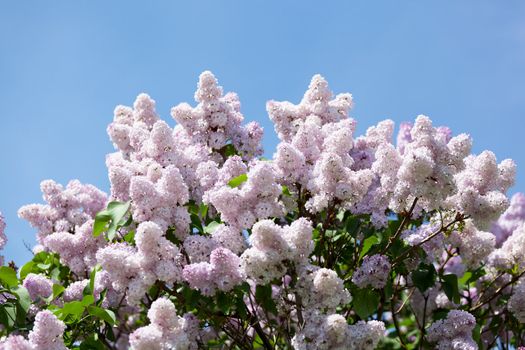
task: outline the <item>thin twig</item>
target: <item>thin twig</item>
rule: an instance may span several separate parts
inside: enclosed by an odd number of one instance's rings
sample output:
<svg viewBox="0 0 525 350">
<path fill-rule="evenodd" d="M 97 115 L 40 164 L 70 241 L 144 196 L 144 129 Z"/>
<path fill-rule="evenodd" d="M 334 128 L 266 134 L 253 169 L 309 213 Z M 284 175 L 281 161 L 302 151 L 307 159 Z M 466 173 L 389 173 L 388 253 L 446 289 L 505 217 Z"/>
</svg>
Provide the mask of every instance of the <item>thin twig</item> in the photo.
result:
<svg viewBox="0 0 525 350">
<path fill-rule="evenodd" d="M 403 214 L 403 219 L 401 223 L 393 236 L 390 236 L 388 243 L 382 251 L 381 254 L 385 254 L 401 233 L 403 230 L 408 221 L 409 221 L 416 206 L 418 201 L 418 197 L 416 197 L 413 202 L 408 212 L 404 215 Z"/>
<path fill-rule="evenodd" d="M 524 275 L 525 275 L 525 270 L 518 275 L 513 278 L 508 282 L 496 290 L 496 292 L 489 298 L 486 301 L 482 302 L 480 301 L 475 307 L 471 309 L 471 311 L 475 311 L 490 302 L 503 292 L 504 289 L 516 282 Z"/>
</svg>

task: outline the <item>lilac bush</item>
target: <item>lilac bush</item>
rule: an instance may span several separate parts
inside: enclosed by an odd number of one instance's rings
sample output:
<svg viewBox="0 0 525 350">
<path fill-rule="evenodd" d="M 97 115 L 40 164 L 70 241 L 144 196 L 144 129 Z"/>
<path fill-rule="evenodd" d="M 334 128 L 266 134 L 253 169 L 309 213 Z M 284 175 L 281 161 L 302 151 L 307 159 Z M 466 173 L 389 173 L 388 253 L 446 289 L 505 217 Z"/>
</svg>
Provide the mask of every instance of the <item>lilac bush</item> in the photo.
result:
<svg viewBox="0 0 525 350">
<path fill-rule="evenodd" d="M 75 179 L 65 187 L 49 179 L 40 184 L 45 204 L 29 204 L 17 213 L 38 231 L 33 259 L 20 267 L 1 266 L 0 349 L 299 349 L 512 349 L 525 345 L 525 195 L 517 194 L 509 200 L 507 192 L 514 182 L 516 167 L 512 159 L 499 162 L 491 151 L 471 155 L 472 139 L 466 134 L 455 135 L 448 127 L 435 127 L 429 117 L 419 115 L 413 123 L 402 123 L 396 137 L 394 121 L 385 120 L 369 128 L 363 136 L 355 136 L 356 121 L 349 116 L 353 101 L 351 93 L 333 94 L 324 78 L 316 74 L 299 104 L 269 100 L 266 107 L 280 141 L 271 160 L 262 157 L 262 127 L 255 122 L 245 123 L 236 93 L 224 93 L 211 71 L 200 75 L 195 95 L 196 107 L 183 102 L 170 110 L 176 126 L 172 128 L 156 114 L 154 99 L 140 93 L 132 107 L 117 106 L 107 131 L 117 151 L 106 156 L 110 187 L 109 194 Z M 4 222 L 0 214 L 0 249 L 5 245 Z"/>
</svg>

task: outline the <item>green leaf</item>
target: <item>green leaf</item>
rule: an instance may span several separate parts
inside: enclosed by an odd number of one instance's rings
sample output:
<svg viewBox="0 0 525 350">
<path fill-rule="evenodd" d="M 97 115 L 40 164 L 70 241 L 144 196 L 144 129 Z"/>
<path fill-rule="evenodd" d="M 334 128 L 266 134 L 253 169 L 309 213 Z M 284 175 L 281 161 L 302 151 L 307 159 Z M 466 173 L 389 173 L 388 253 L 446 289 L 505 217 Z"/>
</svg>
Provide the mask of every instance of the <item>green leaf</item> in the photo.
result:
<svg viewBox="0 0 525 350">
<path fill-rule="evenodd" d="M 188 212 L 189 210 L 190 214 L 194 214 L 197 216 L 199 216 L 200 211 L 200 207 L 197 205 L 196 205 L 194 201 L 191 201 L 186 204 L 187 208 L 188 206 Z"/>
<path fill-rule="evenodd" d="M 468 280 L 472 277 L 472 273 L 470 271 L 466 271 L 463 276 L 458 281 L 461 287 L 462 287 L 466 285 Z"/>
<path fill-rule="evenodd" d="M 458 279 L 456 275 L 454 274 L 448 274 L 442 276 L 442 285 L 443 289 L 449 300 L 453 301 L 454 303 L 459 304 L 460 300 L 460 297 L 458 285 Z"/>
<path fill-rule="evenodd" d="M 65 287 L 59 284 L 54 284 L 52 288 L 53 292 L 52 297 L 53 295 L 53 299 L 57 298 L 59 296 L 65 291 Z"/>
<path fill-rule="evenodd" d="M 33 258 L 32 261 L 36 263 L 46 262 L 51 255 L 50 253 L 44 251 L 44 252 L 37 253 Z"/>
<path fill-rule="evenodd" d="M 93 226 L 93 236 L 97 237 L 103 232 L 106 230 L 109 220 L 110 222 L 110 217 L 100 213 L 98 213 L 95 218 L 95 220 Z"/>
<path fill-rule="evenodd" d="M 275 314 L 277 314 L 277 310 L 275 302 L 272 297 L 272 289 L 271 284 L 269 284 L 265 286 L 259 285 L 256 286 L 255 298 L 258 304 L 260 305 L 266 310 Z"/>
<path fill-rule="evenodd" d="M 227 294 L 223 292 L 219 292 L 216 296 L 217 300 L 217 305 L 220 310 L 226 314 L 230 311 L 230 304 L 232 300 Z"/>
<path fill-rule="evenodd" d="M 378 292 L 372 289 L 368 288 L 362 289 L 357 288 L 352 291 L 353 303 L 353 308 L 354 310 L 360 318 L 365 320 L 368 316 L 372 315 L 377 309 L 379 304 L 380 296 Z"/>
<path fill-rule="evenodd" d="M 29 294 L 26 288 L 22 286 L 19 286 L 12 290 L 12 291 L 17 297 L 19 303 L 22 309 L 26 312 L 27 312 L 32 302 Z"/>
<path fill-rule="evenodd" d="M 50 278 L 56 280 L 60 280 L 60 276 L 61 270 L 59 267 L 55 267 L 55 268 L 51 270 L 50 274 Z"/>
<path fill-rule="evenodd" d="M 82 302 L 78 301 L 72 301 L 64 304 L 64 305 L 60 310 L 60 308 L 53 310 L 54 313 L 59 319 L 64 320 L 70 316 L 71 316 L 71 321 L 75 322 L 73 321 L 80 319 L 85 309 L 85 307 Z"/>
<path fill-rule="evenodd" d="M 204 228 L 204 232 L 208 234 L 210 234 L 214 232 L 217 228 L 217 227 L 221 225 L 222 224 L 216 221 L 212 221 Z"/>
<path fill-rule="evenodd" d="M 95 333 L 88 338 L 82 341 L 82 342 L 79 347 L 79 350 L 104 350 L 107 348 L 106 347 L 103 342 L 99 339 L 98 338 L 98 334 Z"/>
<path fill-rule="evenodd" d="M 232 188 L 239 187 L 242 183 L 246 182 L 248 178 L 247 175 L 248 174 L 242 174 L 232 179 L 228 182 L 228 185 Z"/>
<path fill-rule="evenodd" d="M 42 270 L 46 270 L 50 268 L 53 265 L 50 263 L 41 263 L 37 264 L 37 267 Z"/>
<path fill-rule="evenodd" d="M 203 233 L 204 232 L 203 230 L 202 223 L 198 215 L 192 214 L 191 213 L 190 218 L 191 222 L 194 228 L 195 227 L 199 232 Z"/>
<path fill-rule="evenodd" d="M 93 234 L 96 238 L 98 236 L 107 229 L 107 236 L 108 240 L 112 240 L 114 237 L 118 228 L 126 225 L 127 223 L 124 219 L 125 215 L 128 213 L 131 203 L 130 201 L 126 202 L 121 202 L 113 201 L 108 204 L 107 209 L 100 212 L 96 215 L 95 220 L 93 227 Z"/>
<path fill-rule="evenodd" d="M 135 232 L 134 230 L 130 230 L 123 238 L 125 242 L 129 243 L 133 245 L 135 245 Z"/>
<path fill-rule="evenodd" d="M 86 307 L 95 303 L 95 299 L 93 295 L 84 295 L 84 296 L 81 302 L 83 306 L 85 306 Z"/>
<path fill-rule="evenodd" d="M 15 305 L 10 303 L 7 303 L 0 306 L 4 309 L 7 321 L 7 326 L 10 328 L 14 326 L 17 318 L 17 309 Z"/>
<path fill-rule="evenodd" d="M 470 277 L 467 281 L 467 283 L 469 283 L 476 282 L 481 277 L 487 274 L 483 267 L 480 267 L 473 271 L 472 270 L 472 274 Z"/>
<path fill-rule="evenodd" d="M 428 289 L 434 286 L 436 278 L 436 270 L 432 264 L 427 264 L 421 263 L 416 270 L 412 272 L 411 277 L 412 275 L 412 280 L 415 286 L 423 293 Z"/>
<path fill-rule="evenodd" d="M 289 197 L 291 196 L 291 192 L 290 192 L 288 187 L 284 185 L 282 185 L 282 194 L 286 196 L 290 196 Z"/>
<path fill-rule="evenodd" d="M 35 264 L 33 261 L 29 261 L 21 267 L 19 271 L 20 273 L 20 279 L 23 280 L 24 280 L 27 275 L 33 271 Z"/>
<path fill-rule="evenodd" d="M 208 211 L 208 205 L 207 205 L 203 203 L 201 203 L 200 208 L 200 215 L 203 219 L 206 218 Z"/>
<path fill-rule="evenodd" d="M 233 144 L 229 143 L 230 144 L 226 144 L 221 150 L 226 157 L 230 157 L 234 155 L 238 155 L 238 153 Z"/>
<path fill-rule="evenodd" d="M 379 240 L 378 239 L 376 236 L 370 236 L 363 241 L 363 246 L 360 255 L 360 259 L 371 249 L 373 245 L 377 244 Z"/>
<path fill-rule="evenodd" d="M 9 267 L 5 266 L 1 266 L 0 269 L 0 282 L 6 287 L 12 288 L 17 286 L 18 284 L 18 280 L 17 275 L 15 270 Z"/>
<path fill-rule="evenodd" d="M 90 278 L 89 285 L 90 293 L 88 294 L 92 294 L 94 293 L 96 273 L 101 269 L 101 267 L 100 265 L 96 265 L 92 270 L 90 274 Z"/>
<path fill-rule="evenodd" d="M 114 325 L 116 324 L 116 317 L 114 312 L 110 310 L 95 306 L 92 305 L 87 308 L 89 314 L 102 320 L 113 326 Z"/>
</svg>

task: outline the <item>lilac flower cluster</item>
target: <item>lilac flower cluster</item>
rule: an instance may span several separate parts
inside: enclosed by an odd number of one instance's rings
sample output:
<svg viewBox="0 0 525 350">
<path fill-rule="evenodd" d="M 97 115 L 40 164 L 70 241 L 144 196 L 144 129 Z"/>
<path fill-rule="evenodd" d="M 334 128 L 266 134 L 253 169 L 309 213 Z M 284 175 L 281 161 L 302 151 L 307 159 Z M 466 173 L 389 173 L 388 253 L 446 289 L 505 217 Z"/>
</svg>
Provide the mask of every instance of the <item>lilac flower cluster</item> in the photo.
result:
<svg viewBox="0 0 525 350">
<path fill-rule="evenodd" d="M 218 185 L 206 192 L 205 202 L 212 204 L 221 215 L 221 220 L 236 228 L 243 229 L 250 228 L 257 220 L 272 217 L 278 217 L 282 215 L 283 211 L 278 200 L 282 190 L 276 181 L 277 177 L 275 171 L 270 163 L 262 161 L 258 161 L 253 163 L 247 174 L 247 181 L 240 186 L 232 188 L 228 184 Z"/>
<path fill-rule="evenodd" d="M 354 139 L 355 121 L 347 117 L 352 104 L 350 94 L 337 95 L 334 99 L 325 80 L 320 76 L 315 76 L 299 105 L 294 105 L 288 102 L 268 102 L 267 109 L 281 141 L 274 156 L 274 163 L 281 182 L 297 193 L 305 189 L 312 195 L 305 205 L 313 213 L 321 211 L 331 205 L 337 204 L 356 213 L 370 214 L 374 224 L 379 227 L 384 226 L 387 220 L 387 209 L 397 213 L 407 212 L 417 197 L 418 203 L 415 212 L 430 211 L 441 208 L 457 209 L 472 217 L 482 228 L 487 222 L 496 218 L 506 209 L 505 192 L 514 181 L 514 163 L 508 159 L 497 165 L 493 153 L 485 152 L 477 157 L 469 156 L 472 142 L 468 135 L 463 134 L 453 137 L 449 129 L 444 127 L 434 127 L 428 116 L 418 116 L 414 124 L 402 124 L 397 140 L 397 148 L 392 141 L 394 123 L 388 119 L 368 129 L 366 135 Z M 467 203 L 467 192 L 471 196 Z M 482 179 L 475 182 L 468 179 Z"/>
<path fill-rule="evenodd" d="M 444 239 L 443 235 L 439 234 L 435 237 L 431 239 L 428 239 L 436 232 L 440 230 L 439 224 L 435 223 L 425 223 L 418 227 L 415 227 L 409 230 L 404 231 L 402 235 L 403 240 L 410 246 L 415 246 L 420 244 L 427 255 L 427 262 L 431 262 L 435 260 L 436 256 L 440 255 L 443 249 Z"/>
<path fill-rule="evenodd" d="M 184 267 L 183 274 L 184 280 L 188 282 L 191 287 L 195 289 L 199 289 L 204 295 L 213 295 L 218 290 L 229 291 L 234 287 L 242 283 L 245 279 L 244 273 L 241 268 L 241 261 L 239 257 L 228 249 L 220 247 L 213 250 L 210 255 L 210 263 L 205 261 L 189 264 Z"/>
<path fill-rule="evenodd" d="M 30 332 L 27 340 L 18 335 L 12 335 L 0 342 L 0 350 L 67 350 L 62 337 L 64 331 L 66 327 L 64 323 L 56 318 L 48 309 L 37 313 L 32 331 Z"/>
<path fill-rule="evenodd" d="M 391 265 L 387 257 L 383 255 L 378 254 L 370 256 L 366 256 L 363 258 L 362 265 L 353 273 L 352 282 L 360 288 L 365 288 L 368 286 L 378 289 L 382 288 L 386 285 L 388 277 L 390 273 Z"/>
<path fill-rule="evenodd" d="M 517 284 L 514 288 L 512 295 L 508 302 L 508 308 L 520 323 L 525 323 L 525 282 L 521 280 L 521 282 Z"/>
<path fill-rule="evenodd" d="M 348 304 L 352 299 L 350 293 L 344 286 L 344 282 L 339 277 L 335 271 L 326 268 L 322 268 L 312 265 L 304 266 L 299 276 L 299 281 L 297 287 L 297 291 L 301 298 L 303 305 L 309 309 L 313 310 L 317 309 L 324 312 L 335 312 L 338 306 Z"/>
<path fill-rule="evenodd" d="M 253 226 L 250 238 L 251 247 L 244 251 L 241 257 L 241 265 L 247 276 L 258 283 L 264 284 L 278 278 L 283 277 L 286 271 L 285 262 L 287 260 L 293 261 L 299 265 L 305 264 L 313 248 L 311 223 L 307 220 L 302 218 L 295 221 L 289 226 L 282 227 L 269 220 L 263 220 L 258 222 Z"/>
<path fill-rule="evenodd" d="M 460 172 L 455 175 L 455 179 L 457 191 L 449 200 L 458 210 L 472 218 L 480 229 L 489 228 L 491 223 L 496 220 L 507 209 L 509 202 L 505 193 L 514 183 L 516 168 L 515 164 L 512 160 L 507 159 L 497 164 L 495 155 L 489 151 L 485 151 L 476 156 L 470 155 L 464 159 L 465 168 Z"/>
<path fill-rule="evenodd" d="M 105 292 L 105 297 L 102 303 L 103 307 L 117 306 L 120 300 L 116 291 L 112 288 L 112 284 L 110 278 L 110 274 L 106 271 L 97 271 L 94 281 L 94 286 L 93 295 L 98 300 L 101 296 L 101 294 Z M 72 283 L 65 289 L 62 298 L 64 302 L 77 301 L 82 301 L 84 289 L 89 285 L 90 281 L 89 279 L 83 279 Z"/>
<path fill-rule="evenodd" d="M 472 332 L 476 324 L 475 318 L 469 313 L 465 311 L 455 310 L 451 310 L 448 314 L 446 319 L 437 321 L 430 326 L 428 330 L 428 340 L 431 342 L 437 342 L 437 346 L 436 349 L 443 350 L 455 349 L 474 350 L 479 349 L 476 343 L 472 338 Z"/>
<path fill-rule="evenodd" d="M 384 322 L 378 321 L 360 321 L 354 325 L 348 325 L 345 318 L 341 315 L 337 314 L 326 315 L 317 314 L 313 314 L 308 316 L 308 320 L 304 328 L 293 337 L 292 344 L 295 350 L 344 350 L 348 349 L 365 350 L 371 350 L 375 349 L 380 339 L 384 336 L 385 330 Z"/>
<path fill-rule="evenodd" d="M 419 198 L 418 206 L 428 211 L 438 209 L 446 198 L 455 192 L 454 175 L 464 167 L 463 160 L 470 152 L 471 141 L 468 135 L 462 134 L 452 138 L 448 129 L 434 127 L 431 120 L 426 116 L 421 115 L 416 118 L 414 125 L 410 127 L 410 134 L 407 130 L 409 126 L 405 125 L 403 132 L 407 138 L 398 145 L 401 163 L 397 173 L 398 179 L 391 202 L 391 209 L 395 212 L 400 212 L 408 209 L 415 198 Z"/>
<path fill-rule="evenodd" d="M 516 228 L 509 237 L 505 240 L 500 248 L 494 250 L 489 257 L 490 266 L 503 269 L 511 269 L 514 265 L 518 266 L 520 271 L 525 271 L 525 224 L 522 224 Z"/>
<path fill-rule="evenodd" d="M 508 208 L 492 226 L 491 232 L 496 236 L 496 246 L 500 247 L 505 240 L 521 225 L 525 222 L 525 194 L 521 193 L 517 193 L 511 198 L 510 205 Z"/>
<path fill-rule="evenodd" d="M 27 290 L 31 298 L 34 302 L 39 300 L 41 298 L 45 298 L 49 297 L 52 293 L 52 289 L 53 285 L 52 281 L 45 276 L 31 273 L 26 276 L 24 280 L 23 285 Z"/>
<path fill-rule="evenodd" d="M 336 200 L 342 202 L 346 207 L 350 207 L 362 199 L 371 183 L 372 173 L 370 169 L 356 170 L 351 169 L 354 162 L 350 154 L 353 144 L 352 136 L 355 129 L 355 122 L 348 118 L 348 112 L 352 105 L 352 98 L 350 94 L 341 94 L 332 99 L 332 94 L 325 79 L 316 74 L 312 79 L 308 89 L 299 105 L 294 105 L 288 102 L 269 101 L 267 105 L 269 115 L 282 142 L 278 146 L 274 159 L 281 181 L 293 188 L 297 183 L 311 192 L 312 198 L 308 201 L 307 206 L 312 212 L 319 212 L 328 206 L 330 202 Z"/>
<path fill-rule="evenodd" d="M 203 144 L 217 152 L 230 143 L 242 154 L 244 159 L 248 160 L 263 153 L 260 144 L 262 137 L 262 129 L 255 121 L 243 126 L 241 124 L 244 118 L 240 111 L 240 102 L 236 93 L 228 93 L 224 96 L 222 88 L 213 74 L 206 70 L 200 75 L 197 90 L 195 94 L 195 101 L 199 103 L 194 109 L 186 103 L 182 103 L 172 108 L 171 115 L 179 124 L 183 128 L 183 132 L 195 142 Z"/>
<path fill-rule="evenodd" d="M 102 237 L 92 237 L 92 227 L 93 219 L 97 213 L 105 208 L 107 201 L 106 194 L 93 186 L 82 184 L 77 180 L 71 181 L 65 188 L 52 180 L 46 180 L 41 183 L 43 198 L 48 204 L 32 204 L 24 206 L 18 211 L 18 215 L 27 221 L 38 230 L 37 235 L 37 240 L 40 245 L 36 250 L 47 250 L 60 254 L 62 263 L 69 267 L 76 273 L 83 274 L 95 265 L 95 255 L 97 250 L 105 244 Z"/>
<path fill-rule="evenodd" d="M 126 298 L 130 304 L 138 303 L 151 285 L 157 280 L 170 284 L 182 280 L 182 271 L 184 259 L 178 247 L 165 238 L 164 233 L 160 226 L 153 222 L 143 222 L 137 227 L 136 242 L 136 248 L 124 243 L 114 243 L 98 250 L 96 255 L 97 261 L 109 275 L 112 282 L 112 287 L 118 292 L 122 293 L 126 292 Z"/>
<path fill-rule="evenodd" d="M 195 339 L 190 339 L 185 331 L 186 319 L 178 316 L 174 305 L 170 300 L 161 297 L 152 303 L 147 315 L 151 323 L 150 325 L 139 328 L 132 333 L 129 339 L 131 350 L 162 350 L 173 349 L 178 350 L 189 349 L 192 342 L 195 342 Z"/>
<path fill-rule="evenodd" d="M 495 248 L 495 236 L 490 232 L 486 232 L 478 230 L 472 221 L 467 220 L 464 228 L 460 231 L 455 231 L 448 237 L 448 241 L 454 246 L 458 248 L 461 253 L 462 262 L 469 267 L 475 268 L 477 266 L 481 265 L 489 255 Z"/>
</svg>

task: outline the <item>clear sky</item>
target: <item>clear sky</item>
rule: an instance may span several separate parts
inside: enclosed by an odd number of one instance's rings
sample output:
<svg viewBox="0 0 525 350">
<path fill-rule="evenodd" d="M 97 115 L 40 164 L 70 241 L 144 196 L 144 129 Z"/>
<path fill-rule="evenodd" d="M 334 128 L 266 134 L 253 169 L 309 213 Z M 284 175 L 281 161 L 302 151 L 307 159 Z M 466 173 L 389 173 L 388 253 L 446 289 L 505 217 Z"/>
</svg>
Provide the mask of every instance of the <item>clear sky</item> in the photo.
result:
<svg viewBox="0 0 525 350">
<path fill-rule="evenodd" d="M 513 158 L 518 165 L 519 176 L 512 192 L 525 189 L 525 1 L 520 1 L 242 1 L 111 1 L 39 1 L 8 0 L 0 2 L 0 208 L 7 218 L 9 242 L 3 254 L 20 264 L 31 257 L 23 244 L 34 245 L 34 230 L 15 214 L 21 205 L 42 201 L 39 186 L 41 180 L 51 178 L 63 183 L 76 178 L 109 191 L 104 158 L 113 149 L 105 130 L 116 104 L 131 104 L 138 93 L 147 91 L 157 102 L 158 112 L 173 126 L 169 113 L 170 107 L 184 101 L 194 104 L 193 96 L 199 72 L 211 69 L 227 91 L 236 91 L 240 96 L 245 119 L 259 121 L 265 128 L 264 143 L 267 157 L 273 153 L 277 140 L 264 108 L 268 99 L 299 101 L 313 73 L 325 75 L 335 93 L 352 92 L 356 105 L 352 115 L 358 120 L 360 132 L 382 119 L 390 118 L 398 122 L 412 120 L 419 114 L 429 115 L 437 125 L 449 125 L 455 133 L 468 132 L 474 137 L 474 151 L 493 150 L 500 159 Z"/>
</svg>

